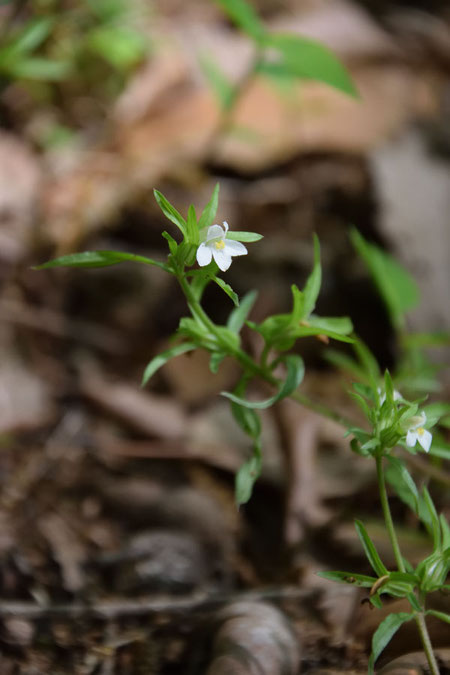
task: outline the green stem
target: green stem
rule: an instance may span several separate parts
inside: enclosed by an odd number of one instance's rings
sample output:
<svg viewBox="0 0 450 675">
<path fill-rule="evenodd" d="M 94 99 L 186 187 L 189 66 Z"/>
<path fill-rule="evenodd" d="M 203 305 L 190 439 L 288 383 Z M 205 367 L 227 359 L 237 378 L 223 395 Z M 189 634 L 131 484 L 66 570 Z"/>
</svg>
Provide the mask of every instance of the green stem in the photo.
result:
<svg viewBox="0 0 450 675">
<path fill-rule="evenodd" d="M 429 635 L 423 613 L 418 613 L 415 617 L 422 643 L 427 659 L 430 670 L 431 675 L 440 675 L 439 667 L 436 660 Z"/>
<path fill-rule="evenodd" d="M 384 519 L 396 560 L 398 569 L 401 572 L 405 573 L 405 565 L 401 553 L 391 513 L 389 505 L 383 468 L 383 448 L 376 455 L 376 464 L 378 483 L 381 503 Z"/>
</svg>

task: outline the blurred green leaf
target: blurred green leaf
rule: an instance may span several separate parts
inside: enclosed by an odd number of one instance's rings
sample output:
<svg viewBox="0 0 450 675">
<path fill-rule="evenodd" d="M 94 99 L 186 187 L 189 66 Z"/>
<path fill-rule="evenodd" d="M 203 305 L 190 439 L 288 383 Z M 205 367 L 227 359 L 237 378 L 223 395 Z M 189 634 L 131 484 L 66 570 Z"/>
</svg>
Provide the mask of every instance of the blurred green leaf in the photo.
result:
<svg viewBox="0 0 450 675">
<path fill-rule="evenodd" d="M 226 326 L 234 333 L 239 334 L 257 298 L 257 291 L 249 291 L 240 302 L 240 305 L 231 312 Z"/>
<path fill-rule="evenodd" d="M 55 24 L 55 20 L 50 17 L 43 17 L 31 21 L 23 28 L 21 32 L 14 37 L 10 45 L 8 45 L 8 50 L 15 55 L 22 55 L 31 52 L 42 44 L 50 34 Z"/>
<path fill-rule="evenodd" d="M 270 34 L 267 39 L 267 46 L 273 47 L 279 52 L 288 71 L 300 78 L 310 79 L 325 83 L 353 97 L 358 97 L 357 91 L 347 70 L 332 52 L 322 44 L 311 39 L 290 34 Z"/>
<path fill-rule="evenodd" d="M 10 61 L 3 63 L 0 54 L 0 70 L 13 77 L 19 79 L 24 79 L 48 81 L 59 81 L 65 79 L 68 75 L 71 69 L 70 64 L 66 62 L 36 57 L 23 58 L 19 60 Z"/>
<path fill-rule="evenodd" d="M 397 330 L 403 327 L 405 314 L 416 306 L 419 300 L 419 292 L 415 281 L 403 267 L 391 256 L 377 246 L 366 241 L 357 230 L 353 229 L 350 235 L 352 243 L 366 264 L 375 284 L 387 307 L 393 325 Z"/>
<path fill-rule="evenodd" d="M 303 291 L 303 315 L 301 318 L 307 319 L 315 307 L 320 290 L 321 284 L 320 244 L 318 237 L 314 233 L 314 258 L 313 269 L 305 284 Z"/>
<path fill-rule="evenodd" d="M 250 459 L 245 462 L 240 468 L 236 476 L 235 485 L 235 498 L 237 505 L 246 504 L 249 500 L 253 491 L 253 487 L 261 472 L 262 464 L 260 452 L 256 451 Z"/>
<path fill-rule="evenodd" d="M 266 38 L 267 34 L 266 30 L 252 6 L 245 0 L 214 0 L 233 22 L 238 27 L 253 39 L 257 44 L 263 44 Z"/>
<path fill-rule="evenodd" d="M 217 213 L 219 193 L 220 186 L 217 182 L 213 191 L 211 198 L 204 208 L 198 221 L 198 226 L 199 230 L 210 227 L 212 225 Z"/>
<path fill-rule="evenodd" d="M 235 90 L 232 83 L 228 79 L 222 70 L 211 56 L 206 53 L 204 53 L 199 56 L 199 63 L 211 89 L 217 100 L 221 109 L 225 111 L 231 108 L 235 97 Z"/>
<path fill-rule="evenodd" d="M 112 66 L 122 70 L 126 70 L 140 62 L 147 53 L 149 46 L 143 35 L 127 26 L 103 25 L 93 30 L 89 33 L 87 43 L 89 47 Z"/>
</svg>

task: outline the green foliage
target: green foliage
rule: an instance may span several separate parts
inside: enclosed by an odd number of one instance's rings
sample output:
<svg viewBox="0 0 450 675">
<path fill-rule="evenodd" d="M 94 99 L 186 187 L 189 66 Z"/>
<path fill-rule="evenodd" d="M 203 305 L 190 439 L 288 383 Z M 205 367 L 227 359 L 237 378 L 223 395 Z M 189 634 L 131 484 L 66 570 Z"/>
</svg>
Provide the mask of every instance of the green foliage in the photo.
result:
<svg viewBox="0 0 450 675">
<path fill-rule="evenodd" d="M 39 270 L 61 267 L 92 268 L 104 267 L 126 262 L 136 262 L 156 266 L 166 270 L 169 268 L 163 263 L 143 256 L 115 251 L 88 251 L 86 252 L 76 253 L 63 256 L 52 260 L 35 267 L 34 269 Z"/>
<path fill-rule="evenodd" d="M 199 57 L 199 63 L 212 91 L 217 99 L 219 105 L 222 110 L 227 111 L 231 109 L 235 99 L 235 90 L 232 83 L 228 79 L 211 55 L 203 52 Z"/>
<path fill-rule="evenodd" d="M 266 39 L 267 33 L 264 26 L 250 4 L 244 0 L 214 0 L 218 4 L 229 18 L 244 32 L 258 44 L 263 45 Z"/>
<path fill-rule="evenodd" d="M 156 356 L 149 362 L 144 372 L 142 382 L 142 386 L 145 386 L 150 379 L 160 367 L 164 365 L 168 361 L 173 358 L 180 355 L 196 349 L 196 345 L 193 343 L 185 342 L 175 346 Z"/>
<path fill-rule="evenodd" d="M 271 34 L 266 41 L 267 46 L 276 50 L 280 59 L 279 63 L 286 73 L 304 79 L 313 80 L 327 84 L 350 96 L 357 97 L 357 91 L 346 69 L 329 49 L 315 40 L 291 34 Z"/>
<path fill-rule="evenodd" d="M 414 614 L 412 613 L 400 612 L 402 613 L 394 613 L 390 614 L 381 622 L 372 638 L 372 650 L 369 662 L 369 675 L 373 675 L 374 671 L 374 663 L 385 648 L 389 643 L 399 628 L 405 623 L 414 618 Z"/>
<path fill-rule="evenodd" d="M 368 242 L 354 229 L 351 233 L 351 240 L 356 249 L 365 262 L 382 298 L 386 305 L 394 328 L 399 329 L 404 328 L 405 314 L 416 306 L 419 300 L 419 293 L 416 283 L 401 265 L 391 256 L 375 245 Z"/>
<path fill-rule="evenodd" d="M 292 354 L 282 357 L 282 361 L 286 366 L 286 378 L 282 383 L 277 393 L 273 396 L 263 401 L 249 401 L 229 392 L 221 392 L 222 395 L 243 407 L 260 410 L 268 408 L 284 398 L 291 395 L 299 386 L 304 376 L 304 363 L 300 356 Z"/>
<path fill-rule="evenodd" d="M 377 551 L 364 526 L 360 520 L 356 520 L 355 525 L 357 532 L 368 560 L 373 569 L 379 577 L 383 576 L 388 574 L 388 570 L 382 562 Z"/>
<path fill-rule="evenodd" d="M 306 282 L 303 291 L 299 290 L 295 284 L 291 286 L 293 300 L 292 311 L 288 314 L 274 315 L 266 319 L 260 325 L 252 324 L 252 327 L 262 335 L 268 347 L 281 351 L 285 351 L 292 348 L 298 338 L 312 336 L 321 336 L 330 337 L 339 341 L 353 343 L 353 338 L 347 336 L 352 332 L 353 328 L 350 318 L 344 317 L 319 317 L 311 313 L 315 307 L 318 295 L 320 291 L 321 279 L 320 248 L 318 238 L 314 236 L 314 260 L 313 269 Z"/>
</svg>

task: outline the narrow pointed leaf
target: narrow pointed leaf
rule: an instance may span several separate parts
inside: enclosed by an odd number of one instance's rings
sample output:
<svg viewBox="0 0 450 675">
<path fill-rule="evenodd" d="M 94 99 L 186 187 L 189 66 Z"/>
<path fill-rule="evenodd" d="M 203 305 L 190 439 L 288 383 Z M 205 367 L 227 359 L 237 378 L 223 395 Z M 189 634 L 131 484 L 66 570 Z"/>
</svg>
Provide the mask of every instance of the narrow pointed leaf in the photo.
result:
<svg viewBox="0 0 450 675">
<path fill-rule="evenodd" d="M 231 312 L 227 322 L 227 326 L 233 333 L 239 334 L 255 302 L 258 294 L 257 291 L 251 291 L 245 295 L 240 302 L 239 306 L 237 307 Z"/>
<path fill-rule="evenodd" d="M 402 612 L 400 613 L 394 613 L 387 616 L 378 627 L 372 638 L 372 651 L 369 662 L 369 675 L 373 675 L 374 671 L 374 663 L 403 623 L 407 622 L 414 618 L 414 614 Z"/>
<path fill-rule="evenodd" d="M 239 299 L 237 294 L 233 290 L 230 285 L 225 282 L 222 278 L 214 276 L 211 280 L 216 283 L 228 296 L 233 302 L 236 307 L 239 307 Z"/>
<path fill-rule="evenodd" d="M 357 230 L 353 230 L 350 235 L 352 243 L 366 264 L 376 286 L 388 309 L 393 326 L 397 329 L 403 327 L 405 313 L 416 306 L 419 300 L 419 293 L 418 288 L 414 280 L 404 268 L 391 256 L 375 245 L 366 241 Z"/>
<path fill-rule="evenodd" d="M 154 194 L 156 200 L 158 204 L 165 216 L 179 228 L 182 233 L 184 237 L 186 237 L 187 231 L 187 225 L 185 219 L 181 215 L 170 203 L 164 196 L 161 192 L 155 189 Z"/>
<path fill-rule="evenodd" d="M 427 610 L 426 613 L 427 615 L 431 615 L 437 618 L 446 623 L 450 624 L 450 614 L 449 614 L 435 610 Z"/>
<path fill-rule="evenodd" d="M 248 243 L 260 241 L 263 237 L 263 235 L 256 233 L 252 232 L 240 231 L 228 231 L 226 238 L 232 240 Z"/>
<path fill-rule="evenodd" d="M 256 409 L 266 409 L 294 392 L 302 381 L 304 374 L 304 363 L 300 356 L 296 355 L 287 355 L 282 361 L 286 364 L 287 372 L 286 378 L 276 395 L 266 400 L 257 402 L 244 399 L 228 392 L 221 392 L 222 395 L 244 407 Z"/>
<path fill-rule="evenodd" d="M 250 500 L 254 484 L 260 475 L 262 466 L 261 457 L 258 444 L 256 445 L 254 454 L 248 461 L 243 464 L 236 475 L 235 484 L 235 498 L 237 505 L 244 504 Z"/>
<path fill-rule="evenodd" d="M 130 261 L 157 266 L 166 270 L 168 269 L 165 264 L 143 256 L 114 251 L 88 251 L 67 255 L 54 259 L 33 268 L 39 270 L 60 267 L 93 268 L 104 267 Z"/>
<path fill-rule="evenodd" d="M 325 571 L 321 572 L 318 572 L 316 576 L 340 583 L 344 583 L 360 587 L 370 588 L 377 582 L 377 578 L 366 575 L 358 574 L 354 574 L 349 572 L 337 571 Z"/>
<path fill-rule="evenodd" d="M 265 40 L 267 34 L 264 26 L 250 3 L 245 0 L 215 0 L 216 2 L 234 23 L 238 27 L 252 38 L 257 43 L 262 44 Z"/>
<path fill-rule="evenodd" d="M 214 189 L 210 200 L 207 204 L 203 210 L 198 222 L 198 226 L 200 230 L 210 227 L 213 223 L 216 216 L 218 205 L 219 191 L 220 187 L 218 182 Z"/>
<path fill-rule="evenodd" d="M 362 522 L 358 520 L 355 520 L 355 526 L 366 555 L 373 569 L 379 577 L 386 575 L 388 571 L 381 559 Z"/>
<path fill-rule="evenodd" d="M 196 349 L 196 345 L 188 342 L 184 342 L 173 347 L 156 356 L 150 361 L 145 370 L 142 381 L 142 387 L 146 384 L 158 369 L 166 363 L 170 359 L 193 350 Z"/>
<path fill-rule="evenodd" d="M 303 316 L 302 318 L 308 318 L 314 309 L 320 291 L 321 283 L 320 245 L 317 235 L 314 235 L 314 263 L 312 271 L 306 282 L 303 292 L 304 297 Z"/>
</svg>

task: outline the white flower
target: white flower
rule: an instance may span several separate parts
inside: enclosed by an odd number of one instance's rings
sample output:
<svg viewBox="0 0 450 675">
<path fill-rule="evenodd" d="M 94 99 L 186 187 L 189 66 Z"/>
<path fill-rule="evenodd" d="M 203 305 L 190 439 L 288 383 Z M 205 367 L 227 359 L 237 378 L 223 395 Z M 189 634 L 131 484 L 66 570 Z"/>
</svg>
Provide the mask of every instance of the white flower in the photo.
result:
<svg viewBox="0 0 450 675">
<path fill-rule="evenodd" d="M 386 394 L 382 391 L 381 387 L 378 387 L 378 393 L 380 396 L 380 406 L 381 404 L 382 406 L 386 399 Z M 394 401 L 399 400 L 403 398 L 401 394 L 396 390 L 394 390 L 393 395 L 393 399 Z"/>
<path fill-rule="evenodd" d="M 201 243 L 197 250 L 196 256 L 198 264 L 202 267 L 208 265 L 213 258 L 221 271 L 226 271 L 230 266 L 232 261 L 232 257 L 236 256 L 247 255 L 247 248 L 240 242 L 228 239 L 226 239 L 228 228 L 228 223 L 224 221 L 222 226 L 215 224 L 208 228 L 205 241 Z"/>
<path fill-rule="evenodd" d="M 406 444 L 410 447 L 415 447 L 417 440 L 425 452 L 428 452 L 430 448 L 432 440 L 432 434 L 422 426 L 426 423 L 426 415 L 423 411 L 419 416 L 414 416 L 409 419 L 409 428 L 406 437 Z"/>
</svg>

